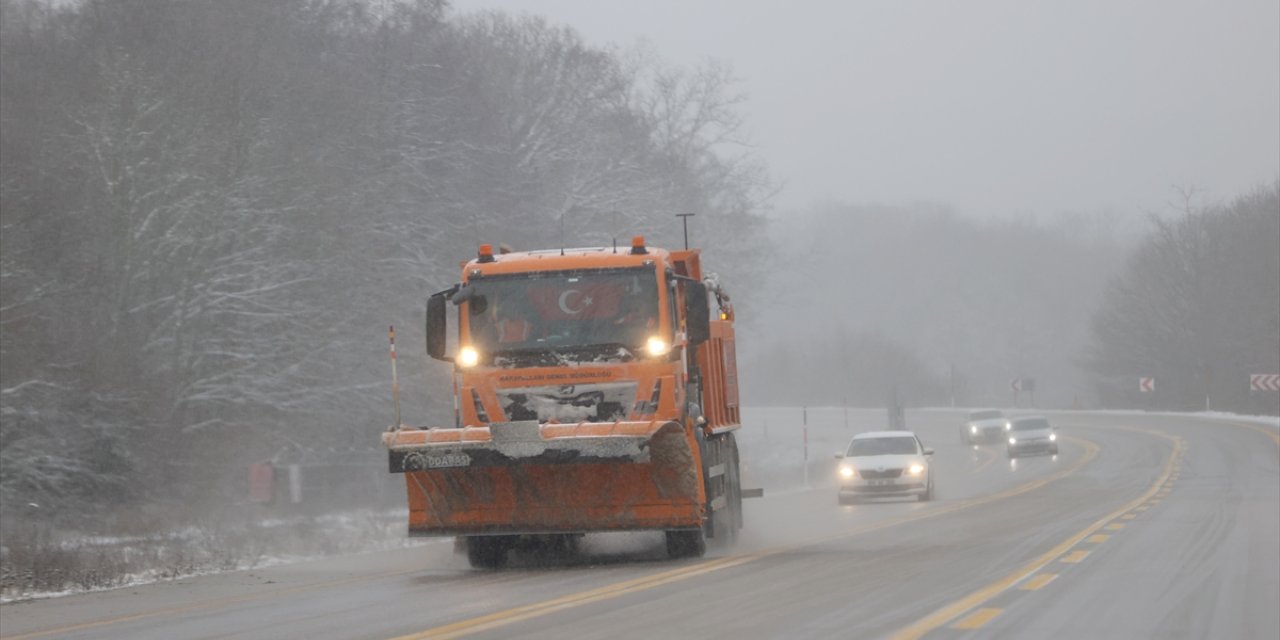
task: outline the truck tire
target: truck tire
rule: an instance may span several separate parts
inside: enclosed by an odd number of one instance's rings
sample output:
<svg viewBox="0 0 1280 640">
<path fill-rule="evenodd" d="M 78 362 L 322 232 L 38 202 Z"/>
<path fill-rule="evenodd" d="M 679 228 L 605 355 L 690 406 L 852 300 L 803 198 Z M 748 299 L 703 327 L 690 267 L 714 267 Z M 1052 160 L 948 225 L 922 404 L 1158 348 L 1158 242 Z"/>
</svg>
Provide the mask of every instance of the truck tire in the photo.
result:
<svg viewBox="0 0 1280 640">
<path fill-rule="evenodd" d="M 702 557 L 706 551 L 706 542 L 703 530 L 699 528 L 690 530 L 670 530 L 665 532 L 668 556 L 673 559 L 688 557 Z"/>
<path fill-rule="evenodd" d="M 508 540 L 503 536 L 471 536 L 466 538 L 466 545 L 468 560 L 472 568 L 492 569 L 500 568 L 506 564 L 507 554 L 509 547 Z"/>
</svg>

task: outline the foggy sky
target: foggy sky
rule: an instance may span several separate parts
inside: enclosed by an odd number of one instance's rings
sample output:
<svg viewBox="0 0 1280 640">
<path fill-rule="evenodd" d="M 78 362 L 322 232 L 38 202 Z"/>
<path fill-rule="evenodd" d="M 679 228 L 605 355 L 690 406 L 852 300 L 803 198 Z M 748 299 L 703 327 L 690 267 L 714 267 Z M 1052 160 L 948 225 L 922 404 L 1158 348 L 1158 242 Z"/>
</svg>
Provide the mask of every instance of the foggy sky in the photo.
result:
<svg viewBox="0 0 1280 640">
<path fill-rule="evenodd" d="M 603 2 L 592 0 L 453 0 L 458 13 L 489 9 L 535 14 L 574 28 L 591 44 L 629 46 L 644 40 L 665 60 L 686 67 L 711 58 L 731 63 L 749 99 L 744 109 L 759 154 L 785 188 L 774 202 L 782 210 L 825 200 L 896 203 L 927 201 L 952 204 L 964 213 L 981 217 L 1065 211 L 1159 211 L 1176 199 L 1173 186 L 1203 189 L 1205 204 L 1223 201 L 1280 176 L 1280 4 L 1274 0 L 1091 2 L 747 2 L 730 0 Z"/>
</svg>

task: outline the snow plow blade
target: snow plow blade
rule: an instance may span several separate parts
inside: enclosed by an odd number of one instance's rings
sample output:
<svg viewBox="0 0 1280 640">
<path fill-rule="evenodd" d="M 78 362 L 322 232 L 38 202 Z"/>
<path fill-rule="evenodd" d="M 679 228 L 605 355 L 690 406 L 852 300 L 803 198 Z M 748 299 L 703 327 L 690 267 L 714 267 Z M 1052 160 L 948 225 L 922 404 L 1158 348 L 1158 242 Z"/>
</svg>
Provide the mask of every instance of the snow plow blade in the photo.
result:
<svg viewBox="0 0 1280 640">
<path fill-rule="evenodd" d="M 607 423 L 551 424 L 523 421 L 453 429 L 403 429 L 383 434 L 392 473 L 405 473 L 410 511 L 410 535 L 521 534 L 646 529 L 671 529 L 701 527 L 703 512 L 702 480 L 685 429 L 677 422 L 657 420 Z"/>
</svg>

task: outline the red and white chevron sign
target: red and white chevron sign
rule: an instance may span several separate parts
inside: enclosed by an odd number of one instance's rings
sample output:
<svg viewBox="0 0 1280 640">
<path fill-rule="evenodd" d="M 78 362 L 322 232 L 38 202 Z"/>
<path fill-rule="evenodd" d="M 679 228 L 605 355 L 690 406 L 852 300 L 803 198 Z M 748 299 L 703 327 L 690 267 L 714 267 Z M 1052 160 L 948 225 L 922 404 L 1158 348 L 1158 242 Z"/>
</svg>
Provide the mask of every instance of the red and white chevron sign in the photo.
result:
<svg viewBox="0 0 1280 640">
<path fill-rule="evenodd" d="M 1254 391 L 1280 391 L 1280 374 L 1255 374 L 1250 376 L 1250 389 Z"/>
<path fill-rule="evenodd" d="M 1139 390 L 1144 393 L 1154 391 L 1154 377 L 1141 377 L 1139 380 Z"/>
</svg>

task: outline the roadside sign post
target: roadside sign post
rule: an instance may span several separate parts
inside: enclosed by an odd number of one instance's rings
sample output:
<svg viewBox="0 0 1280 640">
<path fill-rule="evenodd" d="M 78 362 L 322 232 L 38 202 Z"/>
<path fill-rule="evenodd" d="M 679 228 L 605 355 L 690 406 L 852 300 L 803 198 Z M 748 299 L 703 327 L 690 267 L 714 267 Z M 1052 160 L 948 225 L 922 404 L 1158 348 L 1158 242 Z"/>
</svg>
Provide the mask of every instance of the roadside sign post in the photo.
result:
<svg viewBox="0 0 1280 640">
<path fill-rule="evenodd" d="M 1010 387 L 1013 393 L 1013 405 L 1016 409 L 1018 406 L 1018 395 L 1021 390 L 1021 386 L 1022 380 L 1019 378 L 1015 378 L 1010 381 Z"/>
<path fill-rule="evenodd" d="M 1254 374 L 1250 376 L 1250 391 L 1272 391 L 1270 392 L 1280 391 L 1280 374 Z"/>
<path fill-rule="evenodd" d="M 1142 394 L 1152 394 L 1147 396 L 1147 410 L 1149 411 L 1153 409 L 1154 401 L 1154 397 L 1153 393 L 1154 389 L 1154 377 L 1139 377 L 1139 392 Z"/>
<path fill-rule="evenodd" d="M 1249 395 L 1255 399 L 1254 403 L 1259 414 L 1265 413 L 1272 409 L 1267 405 L 1273 405 L 1275 401 L 1270 401 L 1264 397 L 1280 390 L 1280 374 L 1252 374 L 1250 377 L 1250 390 Z"/>
</svg>

